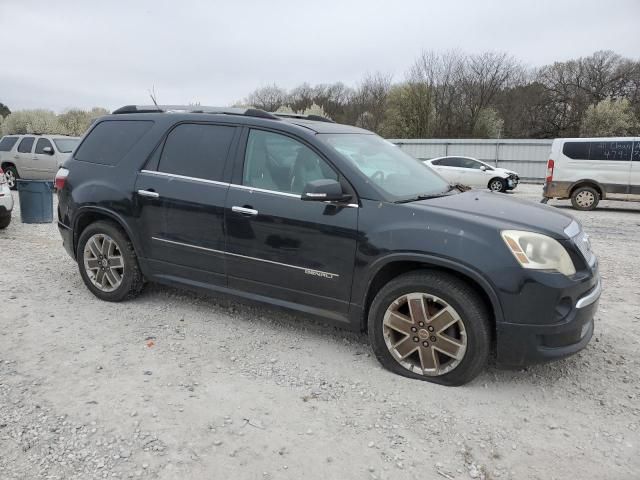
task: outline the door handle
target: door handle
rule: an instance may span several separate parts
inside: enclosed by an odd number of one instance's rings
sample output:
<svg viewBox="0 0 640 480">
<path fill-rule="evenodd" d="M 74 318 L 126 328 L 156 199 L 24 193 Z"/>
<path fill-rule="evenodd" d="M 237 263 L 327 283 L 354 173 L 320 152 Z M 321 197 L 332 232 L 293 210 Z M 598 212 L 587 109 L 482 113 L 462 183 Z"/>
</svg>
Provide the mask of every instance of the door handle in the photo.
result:
<svg viewBox="0 0 640 480">
<path fill-rule="evenodd" d="M 258 215 L 258 211 L 254 209 L 236 206 L 232 206 L 232 212 L 238 213 L 249 216 L 254 216 Z"/>
<path fill-rule="evenodd" d="M 141 196 L 153 198 L 158 198 L 160 197 L 159 193 L 149 190 L 138 190 L 137 193 Z"/>
</svg>

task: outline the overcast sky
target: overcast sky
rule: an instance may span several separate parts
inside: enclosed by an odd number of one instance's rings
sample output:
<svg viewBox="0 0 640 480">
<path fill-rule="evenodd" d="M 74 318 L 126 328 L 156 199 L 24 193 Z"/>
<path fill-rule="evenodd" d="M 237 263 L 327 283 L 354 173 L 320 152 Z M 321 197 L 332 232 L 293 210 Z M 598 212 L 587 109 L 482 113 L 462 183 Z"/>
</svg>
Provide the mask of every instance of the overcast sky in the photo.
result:
<svg viewBox="0 0 640 480">
<path fill-rule="evenodd" d="M 153 85 L 160 103 L 173 104 L 199 102 L 203 105 L 225 106 L 245 97 L 254 88 L 273 83 L 289 88 L 306 81 L 312 84 L 341 81 L 353 86 L 368 72 L 386 72 L 400 80 L 421 50 L 506 51 L 530 67 L 591 54 L 597 50 L 610 49 L 630 58 L 640 59 L 640 0 L 468 1 L 286 0 L 226 0 L 222 1 L 104 0 L 0 0 L 0 100 L 12 109 L 45 108 L 61 111 L 71 107 L 103 106 L 111 110 L 125 104 L 149 104 L 148 91 Z"/>
</svg>

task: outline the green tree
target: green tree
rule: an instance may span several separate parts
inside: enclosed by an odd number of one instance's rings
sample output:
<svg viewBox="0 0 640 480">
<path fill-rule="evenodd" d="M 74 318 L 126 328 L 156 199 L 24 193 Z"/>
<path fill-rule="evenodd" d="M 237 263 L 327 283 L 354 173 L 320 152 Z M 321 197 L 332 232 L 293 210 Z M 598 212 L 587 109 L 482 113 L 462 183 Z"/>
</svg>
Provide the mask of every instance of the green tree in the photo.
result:
<svg viewBox="0 0 640 480">
<path fill-rule="evenodd" d="M 634 114 L 629 100 L 625 98 L 618 100 L 607 98 L 594 105 L 589 106 L 585 112 L 581 126 L 580 132 L 582 136 L 591 137 L 622 136 L 632 136 L 640 133 L 640 124 Z"/>
<path fill-rule="evenodd" d="M 11 112 L 11 111 L 6 105 L 1 102 L 0 103 L 0 118 L 5 117 L 7 117 Z"/>
</svg>

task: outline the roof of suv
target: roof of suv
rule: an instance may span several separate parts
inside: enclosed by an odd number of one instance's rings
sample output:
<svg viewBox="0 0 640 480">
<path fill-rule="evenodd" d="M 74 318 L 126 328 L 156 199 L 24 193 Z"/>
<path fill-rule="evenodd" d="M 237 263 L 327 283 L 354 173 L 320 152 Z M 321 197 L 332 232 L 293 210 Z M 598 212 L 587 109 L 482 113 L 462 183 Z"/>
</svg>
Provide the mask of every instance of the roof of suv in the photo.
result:
<svg viewBox="0 0 640 480">
<path fill-rule="evenodd" d="M 140 106 L 134 105 L 127 105 L 116 110 L 111 114 L 118 115 L 144 114 L 144 117 L 160 115 L 181 115 L 191 119 L 198 115 L 227 115 L 236 117 L 237 119 L 244 118 L 240 123 L 246 123 L 246 120 L 255 119 L 278 122 L 283 122 L 305 128 L 316 133 L 359 133 L 372 134 L 369 131 L 353 126 L 336 123 L 327 118 L 315 115 L 303 115 L 283 113 L 273 113 L 262 110 L 250 108 L 197 106 L 165 105 Z"/>
</svg>

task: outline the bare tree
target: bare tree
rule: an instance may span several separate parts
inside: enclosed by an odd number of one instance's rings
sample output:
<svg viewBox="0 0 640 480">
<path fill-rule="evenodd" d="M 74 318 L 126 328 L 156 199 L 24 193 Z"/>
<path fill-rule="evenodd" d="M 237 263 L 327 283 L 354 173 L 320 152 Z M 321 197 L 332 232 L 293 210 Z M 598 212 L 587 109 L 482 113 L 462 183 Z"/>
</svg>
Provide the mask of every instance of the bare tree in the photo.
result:
<svg viewBox="0 0 640 480">
<path fill-rule="evenodd" d="M 257 89 L 249 95 L 245 101 L 245 104 L 250 105 L 256 108 L 264 110 L 269 112 L 273 112 L 277 110 L 286 103 L 287 95 L 286 91 L 275 84 L 263 87 Z"/>
</svg>

